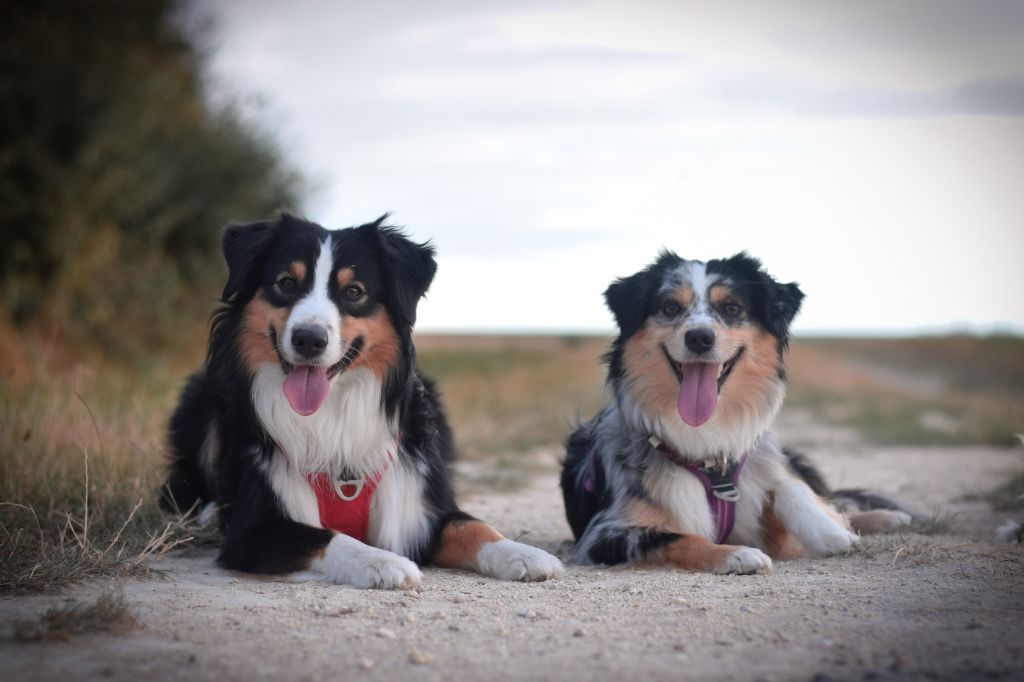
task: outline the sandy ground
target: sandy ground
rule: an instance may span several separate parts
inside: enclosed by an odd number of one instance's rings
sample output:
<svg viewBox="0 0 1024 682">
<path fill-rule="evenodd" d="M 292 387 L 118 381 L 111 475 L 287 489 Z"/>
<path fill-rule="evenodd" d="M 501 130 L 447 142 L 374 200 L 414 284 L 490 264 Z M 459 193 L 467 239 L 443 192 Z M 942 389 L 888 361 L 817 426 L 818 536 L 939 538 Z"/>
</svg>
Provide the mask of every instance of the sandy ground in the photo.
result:
<svg viewBox="0 0 1024 682">
<path fill-rule="evenodd" d="M 572 568 L 560 580 L 531 584 L 504 583 L 461 572 L 428 568 L 421 588 L 402 592 L 365 591 L 322 583 L 262 580 L 217 569 L 212 550 L 186 551 L 162 560 L 164 577 L 130 582 L 124 588 L 140 625 L 126 632 L 85 634 L 64 642 L 25 645 L 11 640 L 11 623 L 67 599 L 70 595 L 3 598 L 0 602 L 0 679 L 366 680 L 743 679 L 762 680 L 1023 678 L 1024 662 L 1024 549 L 993 544 L 992 529 L 1003 519 L 984 504 L 958 501 L 963 494 L 991 488 L 1004 473 L 1021 465 L 1021 452 L 981 448 L 869 450 L 846 444 L 827 446 L 815 457 L 834 483 L 868 485 L 899 497 L 924 514 L 937 506 L 957 514 L 953 534 L 869 540 L 868 550 L 843 557 L 782 563 L 771 576 L 711 576 L 659 570 Z M 554 475 L 543 475 L 525 492 L 469 496 L 463 506 L 513 536 L 564 555 L 569 536 Z M 94 585 L 73 590 L 70 597 L 83 598 L 103 587 Z"/>
</svg>

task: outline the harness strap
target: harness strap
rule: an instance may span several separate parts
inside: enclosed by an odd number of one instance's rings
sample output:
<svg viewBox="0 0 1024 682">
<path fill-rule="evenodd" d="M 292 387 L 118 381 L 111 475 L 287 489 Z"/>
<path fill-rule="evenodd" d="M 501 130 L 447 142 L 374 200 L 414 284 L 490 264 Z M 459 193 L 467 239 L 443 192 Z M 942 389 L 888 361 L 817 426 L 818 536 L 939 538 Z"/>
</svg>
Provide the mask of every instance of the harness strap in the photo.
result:
<svg viewBox="0 0 1024 682">
<path fill-rule="evenodd" d="M 649 440 L 650 444 L 665 456 L 668 460 L 692 473 L 702 483 L 715 525 L 715 543 L 722 544 L 730 536 L 735 524 L 735 506 L 741 495 L 737 486 L 740 473 L 749 455 L 745 452 L 740 458 L 718 466 L 699 465 L 682 457 L 659 439 L 653 436 Z"/>
<path fill-rule="evenodd" d="M 374 492 L 390 465 L 394 455 L 389 451 L 387 460 L 381 470 L 367 475 L 363 478 L 350 480 L 333 480 L 329 473 L 314 473 L 305 475 L 316 495 L 321 526 L 342 533 L 362 542 L 366 542 L 368 537 L 369 514 Z"/>
<path fill-rule="evenodd" d="M 394 460 L 402 439 L 400 433 L 394 444 L 394 450 L 388 450 L 386 460 L 380 470 L 352 480 L 335 479 L 327 472 L 306 473 L 305 477 L 313 490 L 317 500 L 320 523 L 323 528 L 336 531 L 363 542 L 367 542 L 370 510 L 373 496 L 378 485 Z M 287 459 L 287 455 L 281 447 L 275 444 L 277 450 Z"/>
<path fill-rule="evenodd" d="M 748 457 L 748 453 L 722 467 L 710 466 L 702 466 L 685 459 L 654 436 L 649 439 L 650 444 L 665 456 L 668 460 L 692 473 L 702 483 L 715 525 L 715 542 L 720 545 L 728 538 L 734 528 L 736 502 L 741 498 L 737 485 L 741 471 Z M 591 449 L 588 458 L 583 487 L 589 493 L 593 494 L 595 490 L 595 450 Z"/>
</svg>

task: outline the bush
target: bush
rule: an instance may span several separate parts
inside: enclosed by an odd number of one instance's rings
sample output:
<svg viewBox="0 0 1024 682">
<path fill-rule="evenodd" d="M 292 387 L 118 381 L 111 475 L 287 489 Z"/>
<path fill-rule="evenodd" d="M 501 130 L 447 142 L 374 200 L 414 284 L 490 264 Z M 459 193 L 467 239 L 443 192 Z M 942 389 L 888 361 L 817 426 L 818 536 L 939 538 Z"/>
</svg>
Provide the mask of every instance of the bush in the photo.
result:
<svg viewBox="0 0 1024 682">
<path fill-rule="evenodd" d="M 91 343 L 124 355 L 167 344 L 182 328 L 204 318 L 224 276 L 218 248 L 221 225 L 231 220 L 261 217 L 296 202 L 299 183 L 267 136 L 252 127 L 233 105 L 213 106 L 204 92 L 201 51 L 186 38 L 183 17 L 196 17 L 192 7 L 173 0 L 95 0 L 71 3 L 48 0 L 5 4 L 0 53 L 0 228 L 5 246 L 0 252 L 0 316 L 21 329 L 38 326 L 66 341 Z"/>
</svg>

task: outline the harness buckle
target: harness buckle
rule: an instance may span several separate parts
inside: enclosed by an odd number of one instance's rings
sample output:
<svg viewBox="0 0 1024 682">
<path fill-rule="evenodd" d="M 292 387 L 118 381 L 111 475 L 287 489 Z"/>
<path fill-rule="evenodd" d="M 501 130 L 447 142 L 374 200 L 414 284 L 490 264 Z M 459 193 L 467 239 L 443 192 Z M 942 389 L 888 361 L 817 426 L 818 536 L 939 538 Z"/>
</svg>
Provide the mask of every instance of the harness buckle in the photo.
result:
<svg viewBox="0 0 1024 682">
<path fill-rule="evenodd" d="M 740 499 L 740 491 L 734 486 L 728 486 L 730 487 L 721 489 L 713 488 L 712 492 L 714 496 L 724 501 L 730 502 L 734 502 Z"/>
<path fill-rule="evenodd" d="M 337 480 L 333 481 L 335 491 L 339 498 L 347 502 L 354 500 L 359 497 L 365 485 L 365 480 L 364 478 L 349 480 Z M 347 486 L 355 486 L 355 492 L 349 496 L 342 489 Z"/>
</svg>

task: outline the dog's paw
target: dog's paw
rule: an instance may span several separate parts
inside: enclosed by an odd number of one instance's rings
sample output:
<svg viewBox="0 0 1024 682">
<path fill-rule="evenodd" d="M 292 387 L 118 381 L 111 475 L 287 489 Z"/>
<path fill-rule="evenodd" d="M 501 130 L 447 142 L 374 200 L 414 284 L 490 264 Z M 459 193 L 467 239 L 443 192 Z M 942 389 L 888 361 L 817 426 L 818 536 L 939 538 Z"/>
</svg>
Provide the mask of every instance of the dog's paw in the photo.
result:
<svg viewBox="0 0 1024 682">
<path fill-rule="evenodd" d="M 888 522 L 888 531 L 893 532 L 903 528 L 909 527 L 913 521 L 912 515 L 904 511 L 888 510 L 878 510 L 885 512 Z"/>
<path fill-rule="evenodd" d="M 891 533 L 909 527 L 914 520 L 911 515 L 903 511 L 891 510 L 870 510 L 868 511 L 855 511 L 847 514 L 850 524 L 855 531 L 862 535 L 867 535 Z"/>
<path fill-rule="evenodd" d="M 406 589 L 418 585 L 422 579 L 422 573 L 416 564 L 409 559 L 380 549 L 379 555 L 368 558 L 364 565 L 363 570 L 358 573 L 352 583 L 355 587 L 386 589 Z"/>
<path fill-rule="evenodd" d="M 740 546 L 729 554 L 723 564 L 717 572 L 725 574 L 751 574 L 772 571 L 772 561 L 770 557 L 758 549 L 745 546 Z"/>
<path fill-rule="evenodd" d="M 393 552 L 369 546 L 345 535 L 338 534 L 328 544 L 322 556 L 312 563 L 311 568 L 333 582 L 364 588 L 392 589 L 413 587 L 421 582 L 422 574 L 414 562 Z"/>
<path fill-rule="evenodd" d="M 559 559 L 540 549 L 510 540 L 505 539 L 483 545 L 477 553 L 476 562 L 479 573 L 502 580 L 519 581 L 542 581 L 559 575 L 565 571 Z"/>
<path fill-rule="evenodd" d="M 802 539 L 802 543 L 809 554 L 818 557 L 823 557 L 849 553 L 855 545 L 859 544 L 861 540 L 859 536 L 834 523 L 830 523 L 829 527 L 824 525 L 815 533 Z"/>
</svg>

